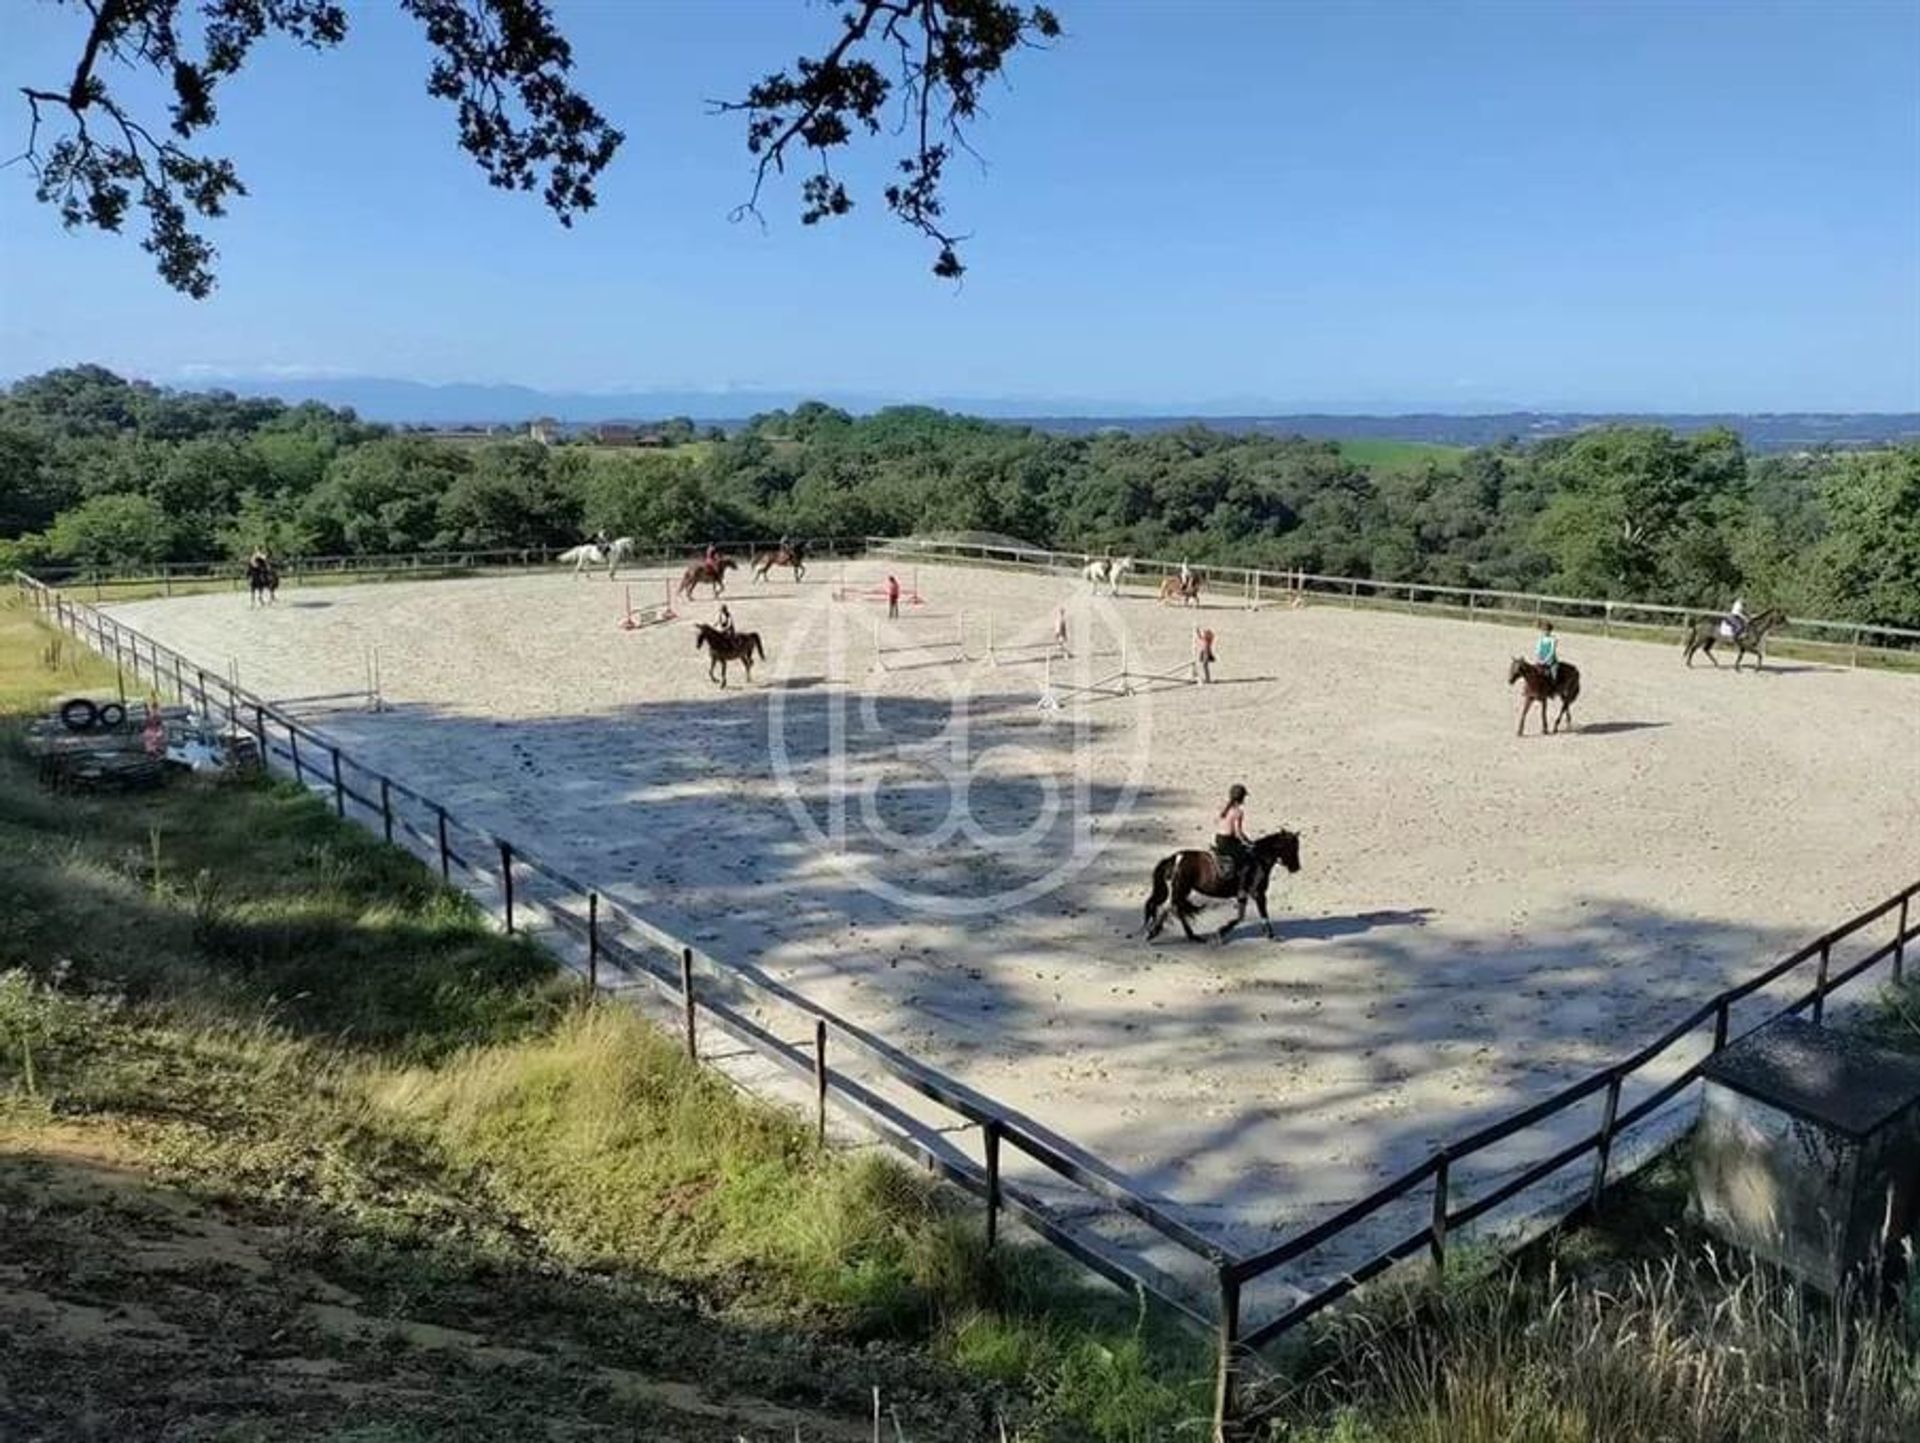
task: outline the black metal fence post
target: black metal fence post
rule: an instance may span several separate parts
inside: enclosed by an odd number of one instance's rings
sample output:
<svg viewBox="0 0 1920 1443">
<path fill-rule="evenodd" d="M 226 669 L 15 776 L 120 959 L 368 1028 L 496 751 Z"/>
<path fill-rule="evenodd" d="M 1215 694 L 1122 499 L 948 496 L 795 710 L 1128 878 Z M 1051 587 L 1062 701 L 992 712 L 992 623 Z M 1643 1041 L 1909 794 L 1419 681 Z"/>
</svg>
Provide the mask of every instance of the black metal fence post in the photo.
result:
<svg viewBox="0 0 1920 1443">
<path fill-rule="evenodd" d="M 1615 1125 L 1622 1088 L 1622 1077 L 1617 1072 L 1610 1077 L 1604 1104 L 1603 1116 L 1599 1134 L 1594 1171 L 1590 1189 L 1589 1204 L 1591 1209 L 1597 1211 L 1606 1182 Z"/>
<path fill-rule="evenodd" d="M 685 1044 L 688 1057 L 697 1061 L 696 1005 L 694 989 L 692 949 L 684 946 L 681 951 L 681 984 L 684 1020 Z"/>
<path fill-rule="evenodd" d="M 341 754 L 337 746 L 331 749 L 331 771 L 336 803 L 336 812 L 339 817 L 344 819 L 346 813 Z"/>
<path fill-rule="evenodd" d="M 384 839 L 389 846 L 393 841 L 393 818 L 389 780 L 383 775 L 380 779 L 380 792 Z"/>
<path fill-rule="evenodd" d="M 1816 1026 L 1823 1025 L 1830 964 L 1831 939 L 1823 939 L 1820 948 L 1815 995 L 1813 1005 L 1813 1021 Z"/>
<path fill-rule="evenodd" d="M 997 1242 L 998 1215 L 1001 1200 L 1000 1151 L 1002 1125 L 998 1119 L 989 1119 L 984 1125 L 983 1136 L 986 1171 L 987 1208 L 986 1223 L 986 1246 L 991 1250 Z"/>
<path fill-rule="evenodd" d="M 597 892 L 591 892 L 589 896 L 589 908 L 588 925 L 589 963 L 588 978 L 590 992 L 597 992 L 598 984 L 598 965 L 600 950 L 599 927 L 599 897 Z"/>
<path fill-rule="evenodd" d="M 1444 1273 L 1448 1223 L 1450 1159 L 1444 1149 L 1437 1154 L 1437 1160 L 1431 1218 L 1430 1256 L 1435 1273 Z"/>
<path fill-rule="evenodd" d="M 1904 980 L 1904 956 L 1905 942 L 1909 927 L 1909 907 L 1910 897 L 1903 897 L 1900 904 L 1896 937 L 1893 954 L 1892 979 L 1897 985 Z"/>
<path fill-rule="evenodd" d="M 255 718 L 255 733 L 258 746 L 260 763 L 263 771 L 270 771 L 269 749 L 264 709 L 261 705 L 256 704 L 254 708 Z"/>
<path fill-rule="evenodd" d="M 447 816 L 443 807 L 436 807 L 438 845 L 440 870 L 444 885 L 450 882 L 450 852 L 447 831 Z"/>
<path fill-rule="evenodd" d="M 1716 1054 L 1726 1047 L 1729 1025 L 1729 1003 L 1723 995 L 1718 1001 L 1715 1017 L 1715 1026 L 1712 1051 Z"/>
<path fill-rule="evenodd" d="M 816 1019 L 814 1041 L 814 1064 L 815 1078 L 817 1141 L 818 1145 L 824 1147 L 826 1140 L 827 1116 L 827 1100 L 829 1080 L 827 1062 L 827 1028 L 824 1019 Z"/>
<path fill-rule="evenodd" d="M 1217 1273 L 1220 1298 L 1217 1345 L 1218 1349 L 1213 1434 L 1216 1443 L 1225 1443 L 1229 1427 L 1238 1414 L 1238 1389 L 1240 1317 L 1240 1282 L 1224 1262 Z"/>
<path fill-rule="evenodd" d="M 292 724 L 288 723 L 289 748 L 291 761 L 296 781 L 304 787 L 304 777 L 298 743 L 298 730 Z"/>
<path fill-rule="evenodd" d="M 511 845 L 502 840 L 497 842 L 501 865 L 505 913 L 505 930 L 510 935 L 515 932 L 515 907 L 513 874 Z"/>
</svg>

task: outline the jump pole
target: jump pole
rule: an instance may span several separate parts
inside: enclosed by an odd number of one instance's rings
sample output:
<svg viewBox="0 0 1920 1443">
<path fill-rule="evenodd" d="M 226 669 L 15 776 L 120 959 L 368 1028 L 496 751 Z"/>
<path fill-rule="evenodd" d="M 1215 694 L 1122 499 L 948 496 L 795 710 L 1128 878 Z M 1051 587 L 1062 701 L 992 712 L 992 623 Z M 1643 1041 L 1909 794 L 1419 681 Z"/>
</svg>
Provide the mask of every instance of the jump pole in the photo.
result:
<svg viewBox="0 0 1920 1443">
<path fill-rule="evenodd" d="M 875 665 L 882 670 L 893 670 L 885 658 L 890 654 L 945 651 L 950 649 L 956 654 L 949 656 L 936 656 L 922 662 L 908 663 L 911 667 L 958 663 L 966 661 L 964 613 L 954 612 L 955 626 L 952 636 L 919 642 L 908 642 L 893 646 L 884 645 L 882 639 L 882 621 L 878 618 L 873 619 L 872 630 Z"/>
<path fill-rule="evenodd" d="M 1053 635 L 1048 640 L 1041 642 L 1015 642 L 1007 648 L 1008 656 L 1004 661 L 997 645 L 996 619 L 994 613 L 989 612 L 987 650 L 989 664 L 996 666 L 1021 664 L 1035 660 L 1050 660 L 1055 657 L 1070 657 L 1064 606 L 1056 609 Z M 1038 655 L 1014 655 L 1019 652 L 1038 653 Z"/>
<path fill-rule="evenodd" d="M 366 687 L 365 692 L 367 710 L 371 712 L 385 711 L 379 652 L 377 648 L 368 648 L 364 657 Z"/>
<path fill-rule="evenodd" d="M 648 603 L 636 610 L 633 605 L 631 584 L 625 587 L 625 610 L 619 625 L 620 629 L 630 631 L 674 620 L 678 615 L 672 604 L 672 578 L 664 578 L 663 583 L 663 600 L 658 603 Z"/>
</svg>

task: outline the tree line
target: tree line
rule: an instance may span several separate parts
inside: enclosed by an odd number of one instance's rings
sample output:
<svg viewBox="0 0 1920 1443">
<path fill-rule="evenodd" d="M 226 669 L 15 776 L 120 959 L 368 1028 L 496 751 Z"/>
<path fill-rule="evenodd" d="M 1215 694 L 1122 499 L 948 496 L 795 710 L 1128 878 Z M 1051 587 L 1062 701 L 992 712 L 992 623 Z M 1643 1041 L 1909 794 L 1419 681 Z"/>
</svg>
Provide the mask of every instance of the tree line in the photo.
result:
<svg viewBox="0 0 1920 1443">
<path fill-rule="evenodd" d="M 1920 627 L 1920 446 L 1756 457 L 1725 427 L 1683 436 L 1653 425 L 1607 428 L 1523 444 L 1515 440 L 1400 466 L 1359 465 L 1331 441 L 1226 434 L 1198 426 L 1150 435 L 1065 436 L 908 406 L 859 418 L 816 402 L 756 417 L 736 432 L 648 453 L 518 440 L 457 442 L 360 422 L 350 411 L 209 392 L 172 392 L 84 365 L 21 380 L 0 395 L 0 564 L 115 566 L 232 557 L 262 546 L 279 555 L 568 546 L 598 527 L 650 543 L 697 545 L 773 535 L 992 533 L 1055 549 L 1150 555 L 1364 577 L 1720 608 L 1737 594 L 1802 615 Z"/>
</svg>

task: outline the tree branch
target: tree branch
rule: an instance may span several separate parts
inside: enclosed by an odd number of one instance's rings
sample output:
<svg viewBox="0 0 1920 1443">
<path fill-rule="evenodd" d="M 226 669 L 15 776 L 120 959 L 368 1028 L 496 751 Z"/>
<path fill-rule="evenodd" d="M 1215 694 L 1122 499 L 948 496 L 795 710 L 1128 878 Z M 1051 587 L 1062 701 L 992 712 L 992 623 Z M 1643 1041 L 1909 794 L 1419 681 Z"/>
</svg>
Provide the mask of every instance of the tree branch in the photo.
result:
<svg viewBox="0 0 1920 1443">
<path fill-rule="evenodd" d="M 1060 35 L 1058 19 L 1045 6 L 1026 7 L 1011 0 L 836 0 L 857 5 L 857 13 L 842 15 L 839 41 L 818 59 L 801 56 L 791 70 L 770 75 L 737 101 L 709 101 L 710 114 L 746 112 L 748 150 L 758 157 L 750 197 L 732 212 L 733 218 L 760 217 L 759 205 L 769 174 L 784 174 L 789 151 L 797 145 L 813 152 L 818 165 L 802 186 L 803 225 L 849 212 L 854 200 L 826 163 L 832 150 L 850 144 L 857 128 L 877 134 L 880 113 L 897 86 L 902 98 L 902 129 L 912 126 L 911 152 L 896 163 L 901 179 L 883 189 L 887 205 L 899 219 L 936 242 L 935 274 L 955 279 L 965 271 L 956 252 L 961 238 L 944 223 L 943 170 L 954 146 L 978 157 L 964 135 L 963 124 L 977 116 L 980 87 L 1000 73 L 1013 49 Z M 860 49 L 871 43 L 891 50 L 893 79 Z"/>
</svg>

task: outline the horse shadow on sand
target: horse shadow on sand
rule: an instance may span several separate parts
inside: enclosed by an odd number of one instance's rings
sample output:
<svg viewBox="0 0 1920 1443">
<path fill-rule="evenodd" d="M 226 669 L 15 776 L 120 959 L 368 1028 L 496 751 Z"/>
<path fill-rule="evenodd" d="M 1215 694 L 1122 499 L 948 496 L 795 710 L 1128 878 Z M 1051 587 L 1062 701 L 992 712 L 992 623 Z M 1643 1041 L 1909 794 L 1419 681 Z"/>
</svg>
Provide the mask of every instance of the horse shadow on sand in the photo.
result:
<svg viewBox="0 0 1920 1443">
<path fill-rule="evenodd" d="M 1667 727 L 1672 724 L 1665 721 L 1619 720 L 1580 724 L 1573 728 L 1575 735 L 1594 736 L 1606 736 Z"/>
</svg>

